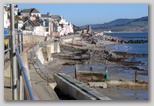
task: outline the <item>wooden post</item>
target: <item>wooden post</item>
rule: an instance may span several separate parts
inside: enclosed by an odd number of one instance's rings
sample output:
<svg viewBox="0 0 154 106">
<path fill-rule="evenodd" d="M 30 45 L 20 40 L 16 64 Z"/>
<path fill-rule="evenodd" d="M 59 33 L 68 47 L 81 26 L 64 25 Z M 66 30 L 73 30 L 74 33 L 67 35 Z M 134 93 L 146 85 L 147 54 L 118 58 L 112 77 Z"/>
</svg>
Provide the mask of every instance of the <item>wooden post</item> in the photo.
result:
<svg viewBox="0 0 154 106">
<path fill-rule="evenodd" d="M 138 80 L 138 73 L 139 72 L 135 71 L 135 82 L 139 81 Z"/>
<path fill-rule="evenodd" d="M 75 72 L 75 77 L 77 80 L 77 75 L 78 67 L 76 63 Z"/>
</svg>

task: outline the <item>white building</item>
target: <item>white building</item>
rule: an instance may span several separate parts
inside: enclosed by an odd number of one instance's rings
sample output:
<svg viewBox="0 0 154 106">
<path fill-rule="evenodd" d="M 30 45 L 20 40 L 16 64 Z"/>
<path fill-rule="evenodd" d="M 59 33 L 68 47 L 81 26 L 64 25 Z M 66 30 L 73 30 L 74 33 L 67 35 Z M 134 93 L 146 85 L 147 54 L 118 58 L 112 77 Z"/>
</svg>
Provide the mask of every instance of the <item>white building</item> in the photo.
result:
<svg viewBox="0 0 154 106">
<path fill-rule="evenodd" d="M 41 14 L 41 19 L 47 19 L 51 20 L 52 18 L 51 17 L 51 13 L 49 12 L 46 13 L 48 14 Z"/>
<path fill-rule="evenodd" d="M 9 28 L 10 24 L 10 21 L 8 17 L 9 16 L 9 12 L 6 8 L 6 6 L 4 6 L 4 28 Z"/>
<path fill-rule="evenodd" d="M 18 15 L 19 9 L 17 4 L 15 7 L 14 5 L 14 14 L 15 16 Z"/>
<path fill-rule="evenodd" d="M 40 21 L 41 25 L 45 27 L 46 29 L 46 33 L 45 31 L 46 35 L 52 35 L 53 31 L 53 20 L 51 16 L 51 13 L 49 12 L 46 13 L 48 14 L 41 14 Z"/>
<path fill-rule="evenodd" d="M 22 20 L 18 20 L 18 29 L 21 29 L 23 26 L 23 21 Z"/>
<path fill-rule="evenodd" d="M 31 33 L 33 35 L 43 36 L 47 36 L 48 33 L 46 31 L 46 27 L 42 26 L 37 22 L 35 21 L 37 20 L 28 20 L 24 23 L 25 27 L 25 31 L 24 29 L 23 34 Z"/>
<path fill-rule="evenodd" d="M 58 29 L 57 27 L 58 31 L 57 29 L 58 33 L 58 36 L 62 36 L 67 35 L 73 33 L 74 33 L 73 26 L 72 24 L 67 22 L 64 18 L 61 17 L 61 19 L 58 24 L 59 24 Z M 61 27 L 61 28 L 60 29 L 60 27 Z"/>
<path fill-rule="evenodd" d="M 35 20 L 37 16 L 38 17 L 41 17 L 41 13 L 36 9 L 35 8 L 31 8 L 29 9 L 25 9 L 21 11 L 21 15 L 24 17 L 30 17 L 31 20 Z"/>
<path fill-rule="evenodd" d="M 40 26 L 35 26 L 33 29 L 33 34 L 36 35 L 43 36 L 47 36 L 47 34 L 45 28 L 46 27 Z"/>
<path fill-rule="evenodd" d="M 73 26 L 70 22 L 69 25 L 69 33 L 74 33 Z"/>
<path fill-rule="evenodd" d="M 53 26 L 53 32 L 57 32 L 58 29 L 57 29 L 59 25 L 60 24 L 58 24 L 61 19 L 61 16 L 57 15 L 51 15 Z"/>
</svg>

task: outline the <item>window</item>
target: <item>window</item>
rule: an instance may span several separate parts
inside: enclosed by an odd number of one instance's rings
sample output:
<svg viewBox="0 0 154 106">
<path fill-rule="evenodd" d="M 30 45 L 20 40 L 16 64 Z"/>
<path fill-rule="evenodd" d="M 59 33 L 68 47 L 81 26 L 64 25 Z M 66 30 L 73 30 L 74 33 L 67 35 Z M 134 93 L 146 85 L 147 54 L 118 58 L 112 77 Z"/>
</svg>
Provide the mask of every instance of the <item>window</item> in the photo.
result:
<svg viewBox="0 0 154 106">
<path fill-rule="evenodd" d="M 50 29 L 46 28 L 46 32 L 50 31 L 48 30 Z"/>
</svg>

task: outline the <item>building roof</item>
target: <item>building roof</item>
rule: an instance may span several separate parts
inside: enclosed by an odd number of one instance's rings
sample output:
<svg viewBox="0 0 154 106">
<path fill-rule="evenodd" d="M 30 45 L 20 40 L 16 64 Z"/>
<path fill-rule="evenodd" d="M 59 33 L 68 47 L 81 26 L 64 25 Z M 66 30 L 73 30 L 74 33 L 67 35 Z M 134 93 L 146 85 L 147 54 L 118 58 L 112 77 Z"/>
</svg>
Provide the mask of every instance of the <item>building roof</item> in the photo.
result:
<svg viewBox="0 0 154 106">
<path fill-rule="evenodd" d="M 33 20 L 28 20 L 31 25 L 34 26 L 40 26 L 40 24 L 34 20 L 32 21 Z"/>
<path fill-rule="evenodd" d="M 31 9 L 23 9 L 21 13 L 40 13 L 37 9 L 33 8 L 29 8 Z"/>
<path fill-rule="evenodd" d="M 52 17 L 46 14 L 41 14 L 41 17 L 50 18 Z"/>
<path fill-rule="evenodd" d="M 57 20 L 61 20 L 61 16 L 57 15 L 51 15 L 51 18 Z"/>
</svg>

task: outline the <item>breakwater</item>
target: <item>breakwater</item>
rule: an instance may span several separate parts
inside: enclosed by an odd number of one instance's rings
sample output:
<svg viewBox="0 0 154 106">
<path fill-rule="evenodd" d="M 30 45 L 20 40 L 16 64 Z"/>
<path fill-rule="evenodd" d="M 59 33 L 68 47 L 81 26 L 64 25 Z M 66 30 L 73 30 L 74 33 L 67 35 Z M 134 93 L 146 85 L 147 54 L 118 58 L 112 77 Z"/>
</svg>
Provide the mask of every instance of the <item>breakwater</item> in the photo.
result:
<svg viewBox="0 0 154 106">
<path fill-rule="evenodd" d="M 143 44 L 144 43 L 148 43 L 148 40 L 126 40 L 120 39 L 117 37 L 105 35 L 103 35 L 102 37 L 101 35 L 102 39 L 114 42 L 123 43 L 128 43 L 129 44 L 130 43 L 135 44 L 139 44 L 139 43 Z"/>
</svg>

